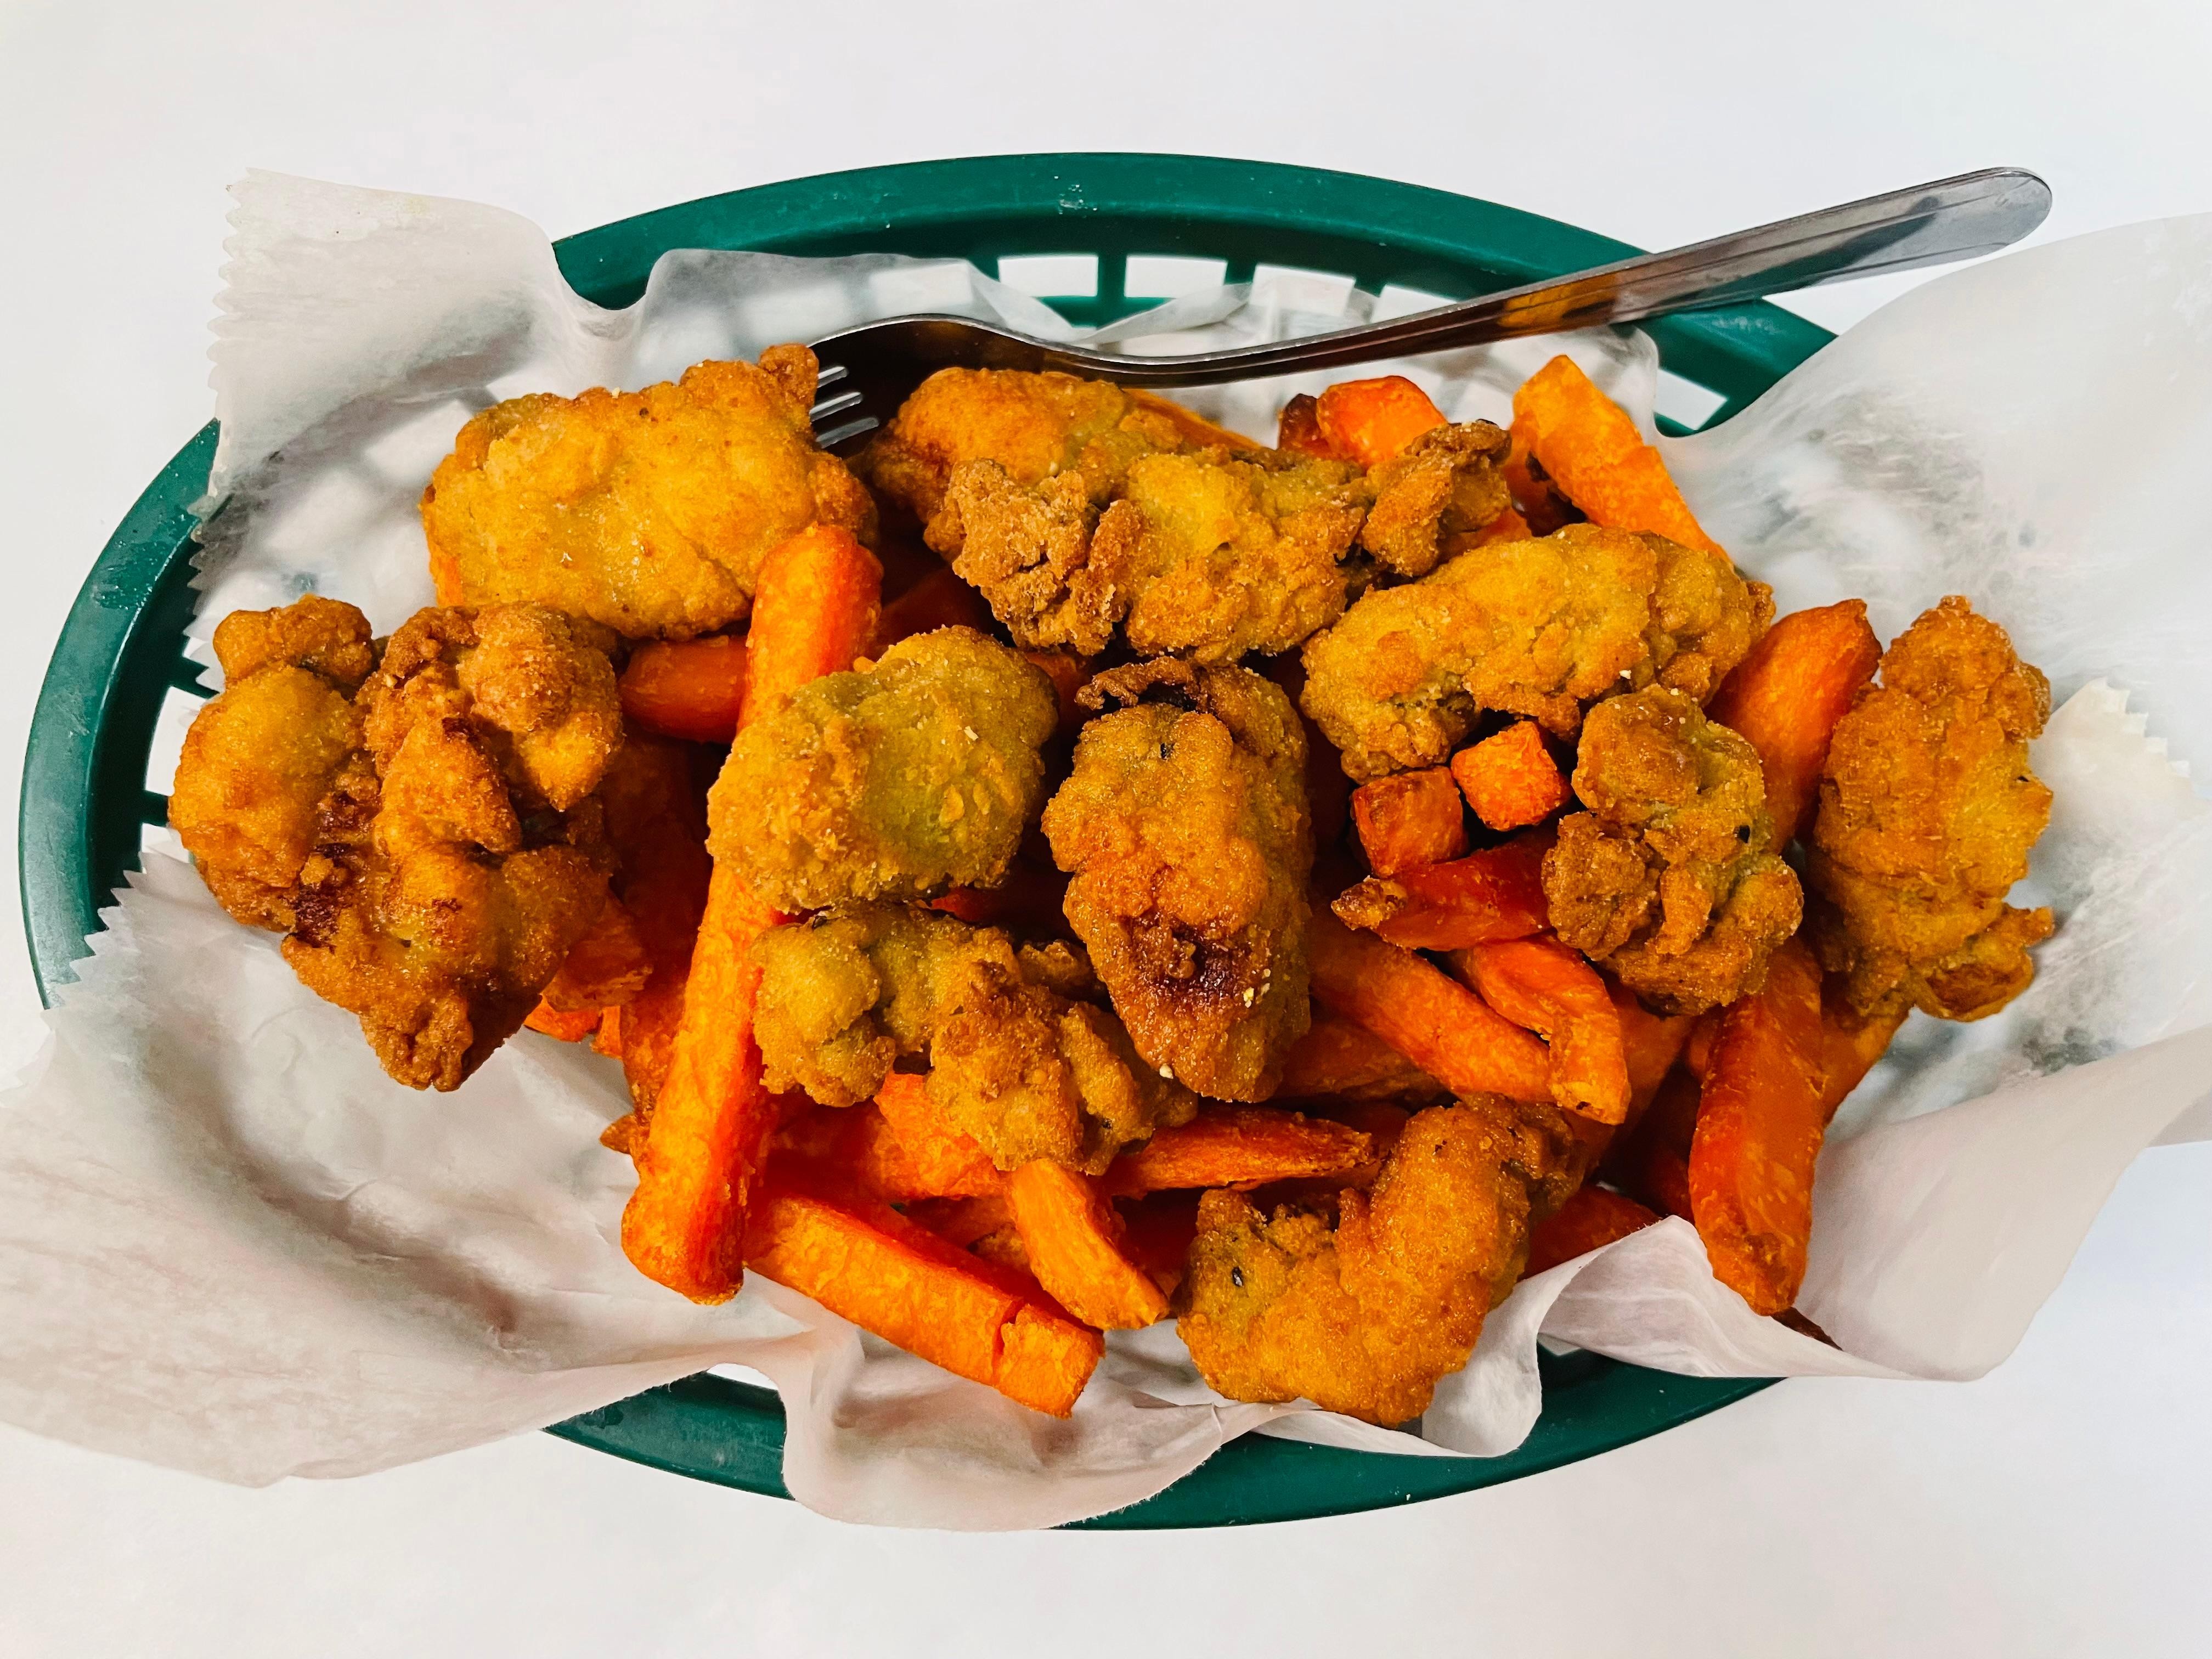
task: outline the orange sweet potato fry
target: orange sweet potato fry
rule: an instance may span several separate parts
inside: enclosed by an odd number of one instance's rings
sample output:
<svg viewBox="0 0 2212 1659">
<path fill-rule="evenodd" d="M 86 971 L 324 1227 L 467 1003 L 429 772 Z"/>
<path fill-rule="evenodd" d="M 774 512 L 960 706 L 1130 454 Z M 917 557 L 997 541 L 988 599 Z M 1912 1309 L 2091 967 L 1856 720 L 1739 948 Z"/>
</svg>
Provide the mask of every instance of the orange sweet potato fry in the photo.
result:
<svg viewBox="0 0 2212 1659">
<path fill-rule="evenodd" d="M 1820 967 L 1802 939 L 1792 939 L 1776 952 L 1763 988 L 1729 1006 L 1718 1024 L 1704 1082 L 1687 1168 L 1691 1212 L 1716 1274 L 1762 1315 L 1776 1314 L 1793 1305 L 1806 1266 L 1814 1169 L 1825 1130 Z"/>
<path fill-rule="evenodd" d="M 1319 395 L 1316 413 L 1316 424 L 1332 452 L 1370 470 L 1394 458 L 1420 434 L 1446 423 L 1445 416 L 1417 384 L 1400 375 L 1332 384 Z"/>
<path fill-rule="evenodd" d="M 884 604 L 874 650 L 878 653 L 899 641 L 944 627 L 959 625 L 985 632 L 993 625 L 988 606 L 979 592 L 955 573 L 950 566 L 941 564 L 924 574 L 896 599 Z"/>
<path fill-rule="evenodd" d="M 1723 684 L 1707 708 L 1707 716 L 1744 736 L 1759 753 L 1765 773 L 1767 807 L 1774 826 L 1773 846 L 1782 848 L 1807 831 L 1834 726 L 1876 671 L 1882 648 L 1867 621 L 1865 602 L 1853 598 L 1832 605 L 1792 613 L 1778 620 Z"/>
<path fill-rule="evenodd" d="M 747 1205 L 781 1108 L 766 1090 L 751 1018 L 761 977 L 750 948 L 761 933 L 787 920 L 757 900 L 734 872 L 719 866 L 713 872 L 667 1067 L 638 1157 L 639 1181 L 622 1223 L 624 1253 L 647 1276 L 699 1302 L 726 1300 L 740 1285 Z M 844 530 L 817 525 L 776 547 L 764 560 L 757 583 L 742 727 L 781 708 L 795 690 L 823 674 L 848 668 L 874 639 L 882 570 L 873 556 Z"/>
<path fill-rule="evenodd" d="M 592 1011 L 618 1006 L 635 999 L 652 974 L 653 963 L 630 910 L 618 898 L 610 897 L 590 930 L 574 946 L 541 997 L 547 1007 L 565 1012 Z"/>
<path fill-rule="evenodd" d="M 1656 1212 L 1631 1198 L 1603 1188 L 1586 1186 L 1577 1190 L 1559 1210 L 1531 1228 L 1528 1259 L 1523 1276 L 1532 1276 L 1613 1243 L 1661 1219 Z"/>
<path fill-rule="evenodd" d="M 1404 870 L 1394 878 L 1370 878 L 1342 893 L 1331 907 L 1337 919 L 1405 949 L 1449 951 L 1492 940 L 1528 937 L 1548 927 L 1548 909 L 1541 884 L 1542 861 L 1553 841 L 1548 830 L 1522 835 L 1499 845 L 1452 861 Z"/>
<path fill-rule="evenodd" d="M 1378 1093 L 1395 1089 L 1408 1094 L 1425 1094 L 1438 1086 L 1403 1055 L 1358 1024 L 1323 1011 L 1316 1012 L 1306 1033 L 1291 1045 L 1285 1058 L 1283 1075 L 1274 1099 L 1289 1101 L 1363 1091 Z"/>
<path fill-rule="evenodd" d="M 602 1011 L 597 1008 L 566 1011 L 556 1010 L 542 1000 L 526 1018 L 525 1024 L 530 1029 L 563 1042 L 579 1042 L 592 1035 L 600 1025 Z"/>
<path fill-rule="evenodd" d="M 892 1073 L 878 1091 L 873 1104 L 898 1144 L 908 1175 L 907 1192 L 886 1192 L 890 1197 L 972 1197 L 999 1192 L 1005 1179 L 980 1144 L 952 1124 L 929 1098 L 925 1079 L 919 1074 Z"/>
<path fill-rule="evenodd" d="M 592 1042 L 594 1051 L 606 1057 L 620 1060 L 623 1054 L 621 1033 L 623 1009 L 618 1006 L 610 1007 L 605 1010 Z"/>
<path fill-rule="evenodd" d="M 1147 1143 L 1118 1158 L 1101 1179 L 1102 1190 L 1109 1196 L 1138 1196 L 1158 1191 L 1255 1186 L 1286 1178 L 1337 1175 L 1358 1166 L 1370 1152 L 1369 1137 L 1344 1125 L 1272 1106 L 1208 1103 L 1188 1123 L 1160 1130 Z"/>
<path fill-rule="evenodd" d="M 1522 720 L 1455 754 L 1449 763 L 1449 774 L 1478 819 L 1492 830 L 1510 830 L 1540 823 L 1571 801 L 1571 787 L 1534 721 Z"/>
<path fill-rule="evenodd" d="M 830 1310 L 947 1370 L 996 1389 L 1025 1406 L 1059 1417 L 1068 1416 L 1103 1352 L 1100 1334 L 1076 1322 L 1028 1276 L 973 1256 L 882 1203 L 845 1195 L 835 1196 L 779 1182 L 766 1187 L 749 1210 L 744 1236 L 744 1261 L 766 1278 L 812 1297 Z"/>
<path fill-rule="evenodd" d="M 1157 1322 L 1167 1312 L 1167 1300 L 1157 1284 L 1121 1249 L 1121 1223 L 1113 1206 L 1085 1176 L 1042 1159 L 1018 1168 L 1008 1179 L 1007 1198 L 1032 1271 L 1047 1291 L 1079 1320 L 1105 1329 L 1139 1329 Z"/>
<path fill-rule="evenodd" d="M 1620 1016 L 1602 980 L 1579 953 L 1550 939 L 1527 939 L 1484 943 L 1452 953 L 1454 970 L 1498 1014 L 1544 1036 L 1549 1046 L 1553 1097 L 1556 1103 L 1603 1125 L 1617 1125 L 1626 1120 L 1632 1089 Z"/>
<path fill-rule="evenodd" d="M 1697 523 L 1656 449 L 1644 443 L 1632 419 L 1595 386 L 1570 357 L 1557 356 L 1515 392 L 1513 434 L 1565 495 L 1594 523 L 1621 530 L 1656 533 L 1685 545 L 1723 552 Z"/>
<path fill-rule="evenodd" d="M 619 690 L 624 719 L 638 727 L 662 735 L 694 741 L 728 743 L 735 732 L 746 678 L 747 646 L 744 639 L 730 635 L 710 635 L 686 641 L 650 641 L 636 647 L 620 677 Z"/>
<path fill-rule="evenodd" d="M 1608 975 L 1603 981 L 1620 1022 L 1631 1088 L 1629 1114 L 1622 1127 L 1624 1133 L 1632 1127 L 1654 1100 L 1662 1083 L 1680 1058 L 1694 1023 L 1693 1015 L 1661 1016 L 1646 1009 L 1634 994 Z"/>
<path fill-rule="evenodd" d="M 1413 866 L 1443 863 L 1462 857 L 1468 848 L 1462 800 L 1449 773 L 1440 766 L 1379 778 L 1361 785 L 1351 795 L 1351 814 L 1370 866 L 1377 876 L 1390 877 Z"/>
<path fill-rule="evenodd" d="M 1832 1119 L 1838 1107 L 1887 1051 L 1910 1009 L 1902 1006 L 1893 1012 L 1861 1015 L 1843 992 L 1843 981 L 1838 977 L 1824 981 L 1821 1002 L 1822 1052 L 1825 1073 L 1822 1101 L 1823 1122 Z"/>
<path fill-rule="evenodd" d="M 906 1213 L 941 1237 L 963 1249 L 974 1249 L 994 1235 L 1013 1231 L 1014 1225 L 1010 1200 L 1002 1185 L 998 1190 L 969 1197 L 917 1200 L 905 1206 Z"/>
<path fill-rule="evenodd" d="M 1667 1074 L 1634 1133 L 1620 1139 L 1606 1156 L 1602 1168 L 1606 1176 L 1659 1212 L 1688 1219 L 1692 1217 L 1688 1183 L 1688 1158 L 1693 1138 L 1700 1096 L 1698 1079 L 1686 1066 L 1679 1065 Z"/>
<path fill-rule="evenodd" d="M 675 741 L 633 736 L 601 791 L 610 838 L 620 856 L 617 886 L 630 910 L 652 963 L 651 974 L 635 997 L 624 1006 L 620 1024 L 621 1055 L 634 1106 L 641 1115 L 649 1115 L 667 1073 L 711 875 L 703 809 L 693 777 L 694 750 Z"/>
<path fill-rule="evenodd" d="M 1317 399 L 1310 394 L 1301 394 L 1292 397 L 1279 412 L 1276 447 L 1285 452 L 1322 459 L 1346 459 L 1338 454 L 1320 427 Z"/>
<path fill-rule="evenodd" d="M 1313 995 L 1323 1006 L 1367 1028 L 1456 1094 L 1495 1093 L 1525 1101 L 1550 1101 L 1550 1062 L 1544 1045 L 1426 961 L 1380 938 L 1346 927 L 1328 910 L 1316 906 L 1309 932 Z"/>
</svg>

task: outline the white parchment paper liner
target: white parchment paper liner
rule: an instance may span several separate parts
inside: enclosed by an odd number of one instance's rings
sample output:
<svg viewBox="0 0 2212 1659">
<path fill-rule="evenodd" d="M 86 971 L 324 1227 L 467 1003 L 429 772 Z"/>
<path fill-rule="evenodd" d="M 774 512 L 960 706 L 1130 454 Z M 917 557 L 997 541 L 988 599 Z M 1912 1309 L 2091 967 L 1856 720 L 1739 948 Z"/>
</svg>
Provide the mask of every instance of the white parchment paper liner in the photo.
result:
<svg viewBox="0 0 2212 1659">
<path fill-rule="evenodd" d="M 1417 1438 L 1304 1408 L 1233 1405 L 1207 1393 L 1168 1328 L 1118 1339 L 1072 1421 L 1056 1424 L 878 1343 L 798 1297 L 756 1281 L 728 1307 L 699 1310 L 633 1273 L 617 1243 L 630 1168 L 595 1139 L 626 1103 L 610 1061 L 526 1033 L 453 1096 L 416 1095 L 386 1080 L 347 1016 L 300 988 L 267 937 L 229 923 L 183 863 L 151 854 L 55 1012 L 50 1048 L 0 1111 L 0 1417 L 60 1437 L 240 1482 L 365 1472 L 552 1422 L 718 1363 L 748 1365 L 775 1381 L 790 1416 L 785 1478 L 802 1502 L 849 1520 L 981 1529 L 1045 1525 L 1119 1508 L 1160 1489 L 1248 1429 L 1407 1453 L 1497 1455 L 1520 1443 L 1538 1415 L 1537 1336 L 1687 1374 L 1975 1376 L 2010 1352 L 2127 1161 L 2150 1142 L 2212 1135 L 2212 817 L 2151 726 L 2189 758 L 2212 739 L 2201 638 L 2212 616 L 2202 458 L 2212 450 L 2212 219 L 2188 219 L 2082 238 L 1939 279 L 1876 314 L 1722 428 L 1669 445 L 1669 459 L 1705 525 L 1791 607 L 1860 593 L 1886 636 L 1945 592 L 1967 592 L 2052 675 L 2063 703 L 2034 756 L 2058 803 L 2030 884 L 2063 917 L 2033 988 L 2000 1018 L 1965 1028 L 1916 1018 L 1840 1119 L 1821 1161 L 1806 1310 L 1839 1349 L 1756 1317 L 1711 1279 L 1692 1229 L 1673 1220 L 1526 1282 L 1492 1315 L 1469 1367 L 1442 1385 Z M 495 209 L 253 174 L 240 184 L 215 359 L 222 434 L 196 638 L 227 612 L 319 590 L 360 604 L 383 630 L 430 599 L 415 497 L 470 411 L 520 391 L 648 385 L 697 362 L 914 309 L 951 310 L 1066 335 L 1048 309 L 956 262 L 676 252 L 662 258 L 639 305 L 611 313 L 573 295 L 536 228 Z M 1376 313 L 1373 298 L 1298 276 L 1186 297 L 1109 333 L 1145 352 L 1308 332 Z M 1457 418 L 1505 416 L 1511 388 L 1555 350 L 1569 350 L 1649 425 L 1657 360 L 1642 336 L 1589 333 L 1401 364 Z M 1264 436 L 1283 398 L 1320 376 L 1194 395 L 1217 418 Z"/>
</svg>

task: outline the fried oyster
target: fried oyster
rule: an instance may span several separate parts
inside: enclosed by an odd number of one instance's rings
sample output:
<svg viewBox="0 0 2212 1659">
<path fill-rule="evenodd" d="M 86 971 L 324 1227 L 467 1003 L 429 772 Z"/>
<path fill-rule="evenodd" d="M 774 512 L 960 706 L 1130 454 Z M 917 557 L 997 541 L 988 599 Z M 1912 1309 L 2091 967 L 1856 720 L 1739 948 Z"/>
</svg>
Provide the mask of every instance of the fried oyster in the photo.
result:
<svg viewBox="0 0 2212 1659">
<path fill-rule="evenodd" d="M 997 617 L 1024 646 L 1101 653 L 1120 630 L 1139 655 L 1173 652 L 1207 664 L 1288 649 L 1340 614 L 1358 568 L 1355 547 L 1401 574 L 1418 574 L 1509 504 L 1496 465 L 1509 447 L 1505 433 L 1485 422 L 1437 429 L 1370 476 L 1351 464 L 1248 446 L 1159 401 L 1063 374 L 945 369 L 910 398 L 861 463 L 872 483 L 922 520 L 926 541 L 986 596 Z"/>
<path fill-rule="evenodd" d="M 2035 969 L 2027 951 L 2052 933 L 2052 912 L 2008 905 L 2005 895 L 2027 872 L 2028 853 L 2049 821 L 2052 796 L 2028 767 L 2028 742 L 2040 732 L 2051 710 L 2047 678 L 2018 658 L 2004 630 L 1954 595 L 1919 617 L 1881 658 L 1880 685 L 1866 688 L 1833 731 L 1806 872 L 1815 900 L 1809 930 L 1825 968 L 1845 977 L 1845 994 L 1862 1015 L 1892 1012 L 1907 1002 L 1937 1018 L 1972 1021 L 1997 1012 L 2028 987 Z"/>
<path fill-rule="evenodd" d="M 761 562 L 775 545 L 817 521 L 842 526 L 872 542 L 874 503 L 841 460 L 816 448 L 809 420 L 818 365 L 807 347 L 785 344 L 763 352 L 758 363 L 706 361 L 673 381 L 626 393 L 596 387 L 572 398 L 538 393 L 501 403 L 471 419 L 422 495 L 421 511 L 441 601 L 450 605 L 533 601 L 594 620 L 628 637 L 690 638 L 744 619 Z"/>
<path fill-rule="evenodd" d="M 1406 1125 L 1371 1191 L 1343 1190 L 1334 1208 L 1279 1206 L 1268 1215 L 1236 1191 L 1209 1191 L 1200 1200 L 1177 1328 L 1207 1384 L 1231 1399 L 1267 1402 L 1301 1399 L 1381 1425 L 1401 1424 L 1425 1410 L 1438 1379 L 1465 1365 L 1488 1312 L 1510 1292 L 1527 1258 L 1528 1229 L 1579 1185 L 1586 1159 L 1557 1110 L 1480 1097 L 1418 1112 Z"/>
<path fill-rule="evenodd" d="M 1764 632 L 1773 614 L 1771 589 L 1740 576 L 1724 556 L 1651 537 L 1580 524 L 1542 538 L 1493 544 L 1460 553 L 1420 580 L 1365 594 L 1336 624 L 1306 644 L 1304 711 L 1343 752 L 1346 772 L 1357 780 L 1443 763 L 1487 708 L 1530 717 L 1559 737 L 1574 735 L 1588 704 L 1656 683 L 1704 702 Z"/>
<path fill-rule="evenodd" d="M 1119 1020 L 1084 998 L 1096 993 L 1087 966 L 1066 945 L 1016 947 L 1007 934 L 915 906 L 854 902 L 766 933 L 752 946 L 762 975 L 755 1024 L 770 1088 L 800 1088 L 823 1104 L 846 1107 L 873 1096 L 900 1058 L 927 1058 L 930 1098 L 1007 1170 L 1042 1158 L 1095 1175 L 1124 1146 L 1193 1116 L 1197 1103 L 1188 1089 L 1159 1076 L 1138 1056 Z"/>
<path fill-rule="evenodd" d="M 1242 667 L 1200 667 L 1172 658 L 1108 672 L 1092 679 L 1082 699 L 1094 708 L 1110 697 L 1130 704 L 1083 727 L 1070 776 L 1047 806 L 1042 823 L 1058 865 L 1072 875 L 1064 908 L 1145 1061 L 1205 1095 L 1227 1100 L 1265 1100 L 1279 1081 L 1284 1054 L 1309 1024 L 1305 891 L 1314 855 L 1304 781 L 1306 745 L 1294 706 L 1278 686 Z"/>
<path fill-rule="evenodd" d="M 1561 821 L 1557 843 L 1544 860 L 1543 882 L 1552 926 L 1559 939 L 1602 964 L 1652 1007 L 1669 1014 L 1702 1012 L 1759 988 L 1772 951 L 1797 928 L 1803 903 L 1796 876 L 1772 849 L 1761 763 L 1747 740 L 1705 718 L 1696 700 L 1682 691 L 1653 686 L 1597 704 L 1584 720 L 1572 784 L 1585 809 Z"/>
<path fill-rule="evenodd" d="M 514 1030 L 607 903 L 609 866 L 594 791 L 623 736 L 615 678 L 603 631 L 533 605 L 421 611 L 392 637 L 373 667 L 366 621 L 351 607 L 309 598 L 282 611 L 228 617 L 216 636 L 229 687 L 198 717 L 180 763 L 171 819 L 221 902 L 240 919 L 287 933 L 283 953 L 308 988 L 354 1013 L 386 1072 L 410 1086 L 454 1089 Z"/>
<path fill-rule="evenodd" d="M 1001 882 L 1042 794 L 1043 745 L 1057 725 L 1057 702 L 1049 679 L 1015 652 L 967 628 L 950 627 L 901 641 L 866 668 L 825 676 L 803 687 L 780 709 L 740 732 L 710 796 L 711 848 L 765 902 L 784 910 L 812 909 L 846 900 L 930 898 L 956 885 L 988 887 Z"/>
</svg>

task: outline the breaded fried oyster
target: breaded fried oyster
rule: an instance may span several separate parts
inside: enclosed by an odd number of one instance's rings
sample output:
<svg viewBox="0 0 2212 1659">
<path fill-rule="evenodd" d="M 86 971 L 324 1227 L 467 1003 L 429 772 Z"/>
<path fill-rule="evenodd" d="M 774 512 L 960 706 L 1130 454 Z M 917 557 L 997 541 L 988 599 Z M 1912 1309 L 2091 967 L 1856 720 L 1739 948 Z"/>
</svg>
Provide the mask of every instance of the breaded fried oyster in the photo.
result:
<svg viewBox="0 0 2212 1659">
<path fill-rule="evenodd" d="M 1833 731 L 1808 863 L 1808 880 L 1816 898 L 1809 929 L 1825 968 L 1844 976 L 1848 999 L 1862 1014 L 1875 1014 L 1908 1002 L 1938 1018 L 1969 1021 L 1996 1012 L 2027 988 L 2035 971 L 2027 949 L 2051 935 L 2052 912 L 2008 906 L 2005 895 L 2027 873 L 2028 854 L 2049 821 L 2052 796 L 2028 767 L 2028 741 L 2040 732 L 2051 709 L 2048 680 L 2018 658 L 2004 630 L 1954 595 L 1919 617 L 1881 658 L 1880 686 L 1866 688 Z"/>
<path fill-rule="evenodd" d="M 386 1070 L 410 1086 L 453 1089 L 516 1028 L 607 903 L 608 865 L 595 789 L 623 736 L 608 636 L 593 626 L 531 605 L 422 611 L 395 633 L 372 670 L 367 623 L 353 609 L 311 598 L 279 611 L 230 617 L 217 632 L 217 649 L 235 684 L 200 714 L 180 764 L 172 819 L 232 914 L 287 933 L 283 953 L 309 989 L 356 1014 Z M 350 703 L 341 694 L 350 679 L 361 681 Z"/>
<path fill-rule="evenodd" d="M 1306 645 L 1304 711 L 1343 752 L 1346 772 L 1358 780 L 1445 763 L 1486 708 L 1532 717 L 1558 736 L 1573 736 L 1590 702 L 1656 683 L 1703 702 L 1752 647 L 1773 616 L 1771 590 L 1740 576 L 1724 557 L 1650 536 L 1575 524 L 1541 539 L 1498 543 L 1461 553 L 1420 580 L 1364 595 L 1339 623 Z"/>
<path fill-rule="evenodd" d="M 1267 1098 L 1279 1080 L 1284 1054 L 1309 1024 L 1305 891 L 1314 855 L 1304 782 L 1305 743 L 1294 707 L 1276 685 L 1242 667 L 1197 667 L 1171 658 L 1097 676 L 1083 695 L 1092 708 L 1111 698 L 1132 704 L 1088 723 L 1078 741 L 1072 775 L 1047 806 L 1042 824 L 1059 866 L 1072 874 L 1065 909 L 1146 1062 L 1208 1097 L 1249 1102 Z"/>
<path fill-rule="evenodd" d="M 1585 719 L 1572 783 L 1586 809 L 1561 821 L 1557 843 L 1544 860 L 1543 882 L 1552 927 L 1560 940 L 1603 964 L 1648 1005 L 1665 1013 L 1690 1013 L 1725 1004 L 1760 986 L 1772 951 L 1796 929 L 1803 905 L 1797 878 L 1773 850 L 1758 752 L 1741 736 L 1705 719 L 1696 701 L 1684 692 L 1653 686 L 1597 704 Z"/>
<path fill-rule="evenodd" d="M 808 348 L 786 344 L 764 351 L 758 363 L 704 362 L 674 381 L 627 393 L 593 388 L 573 398 L 536 393 L 497 404 L 470 420 L 423 494 L 420 506 L 441 602 L 454 605 L 534 600 L 596 621 L 628 637 L 685 639 L 726 627 L 748 615 L 755 575 L 768 550 L 815 522 L 840 526 L 872 542 L 874 504 L 841 460 L 816 448 L 808 416 L 818 366 Z"/>
<path fill-rule="evenodd" d="M 710 796 L 711 851 L 739 872 L 761 900 L 786 910 L 813 909 L 848 899 L 930 898 L 956 885 L 990 887 L 1001 882 L 1042 794 L 1042 745 L 1057 725 L 1057 702 L 1049 679 L 1015 652 L 970 629 L 953 626 L 898 642 L 866 669 L 828 675 L 803 687 L 784 707 L 740 732 Z"/>
</svg>

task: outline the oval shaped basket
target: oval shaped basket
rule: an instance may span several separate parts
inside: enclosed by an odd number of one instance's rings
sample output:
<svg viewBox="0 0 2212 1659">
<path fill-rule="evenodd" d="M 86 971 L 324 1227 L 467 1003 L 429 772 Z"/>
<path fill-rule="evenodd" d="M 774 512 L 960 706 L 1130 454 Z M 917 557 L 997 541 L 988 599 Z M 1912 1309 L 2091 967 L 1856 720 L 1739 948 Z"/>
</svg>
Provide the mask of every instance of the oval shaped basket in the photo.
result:
<svg viewBox="0 0 2212 1659">
<path fill-rule="evenodd" d="M 1090 290 L 1047 295 L 1073 322 L 1099 325 L 1157 302 L 1176 279 L 1238 282 L 1268 266 L 1346 276 L 1370 292 L 1394 285 L 1455 299 L 1620 258 L 1637 250 L 1599 235 L 1484 201 L 1362 176 L 1209 157 L 1070 154 L 979 158 L 851 171 L 735 191 L 629 218 L 556 243 L 561 270 L 583 295 L 606 307 L 634 303 L 659 255 L 672 248 L 746 248 L 808 256 L 875 251 L 963 258 L 1024 285 Z M 133 506 L 94 564 L 54 651 L 30 732 L 21 800 L 20 863 L 26 933 L 42 994 L 49 1002 L 100 925 L 97 912 L 137 862 L 145 826 L 166 823 L 166 798 L 146 788 L 149 748 L 171 689 L 204 696 L 182 646 L 191 609 L 192 503 L 205 490 L 216 431 L 211 423 L 185 446 Z M 1544 1358 L 1545 1411 L 1533 1434 L 1513 1454 L 1492 1459 L 1384 1456 L 1247 1435 L 1160 1496 L 1086 1525 L 1107 1528 L 1198 1527 L 1304 1518 L 1415 1501 L 1508 1480 L 1617 1447 L 1713 1410 L 1766 1384 L 1668 1376 L 1580 1353 Z M 782 1495 L 782 1413 L 773 1392 L 706 1373 L 556 1425 L 551 1432 L 648 1465 L 755 1492 Z M 1723 420 L 1826 343 L 1826 331 L 1763 303 L 1650 325 L 1666 371 L 1704 390 Z"/>
</svg>

